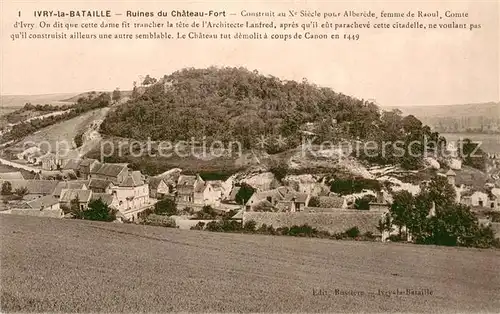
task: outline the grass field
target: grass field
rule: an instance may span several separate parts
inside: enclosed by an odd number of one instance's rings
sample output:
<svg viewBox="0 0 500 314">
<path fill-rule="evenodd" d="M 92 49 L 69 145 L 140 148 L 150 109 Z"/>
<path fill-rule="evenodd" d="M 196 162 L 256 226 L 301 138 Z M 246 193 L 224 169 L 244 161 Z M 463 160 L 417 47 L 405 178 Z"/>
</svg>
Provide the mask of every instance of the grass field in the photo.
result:
<svg viewBox="0 0 500 314">
<path fill-rule="evenodd" d="M 2 215 L 0 219 L 2 244 L 1 257 L 1 290 L 2 312 L 16 311 L 111 312 L 119 311 L 132 312 L 198 311 L 237 312 L 361 312 L 478 312 L 482 311 L 497 312 L 500 307 L 500 251 L 313 239 L 232 234 L 224 234 L 143 226 Z M 423 296 L 409 295 L 379 296 L 378 290 L 408 289 L 430 289 L 432 295 Z M 365 294 L 355 296 L 335 295 L 335 288 L 343 291 L 354 290 Z M 330 295 L 317 295 L 320 289 Z"/>
</svg>

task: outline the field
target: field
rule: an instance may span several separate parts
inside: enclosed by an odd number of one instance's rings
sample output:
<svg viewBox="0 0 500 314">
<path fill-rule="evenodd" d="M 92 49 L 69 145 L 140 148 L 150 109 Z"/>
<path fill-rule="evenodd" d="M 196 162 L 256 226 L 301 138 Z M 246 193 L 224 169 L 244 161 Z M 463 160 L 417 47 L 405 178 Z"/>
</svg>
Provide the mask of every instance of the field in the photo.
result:
<svg viewBox="0 0 500 314">
<path fill-rule="evenodd" d="M 142 226 L 2 215 L 0 219 L 2 244 L 1 256 L 2 312 L 17 311 L 62 312 L 139 312 L 191 311 L 244 312 L 381 312 L 497 312 L 500 307 L 500 255 L 500 251 L 390 244 L 251 235 L 225 234 Z M 400 289 L 429 289 L 430 295 L 380 295 L 378 290 L 385 291 Z M 359 295 L 335 295 L 335 289 L 350 293 L 354 291 Z"/>
</svg>

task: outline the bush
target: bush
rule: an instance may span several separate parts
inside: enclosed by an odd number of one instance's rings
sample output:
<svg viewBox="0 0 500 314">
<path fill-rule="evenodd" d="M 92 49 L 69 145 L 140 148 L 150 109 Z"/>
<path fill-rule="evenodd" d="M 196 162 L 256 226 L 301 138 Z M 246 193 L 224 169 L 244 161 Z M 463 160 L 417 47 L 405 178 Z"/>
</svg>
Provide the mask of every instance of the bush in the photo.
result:
<svg viewBox="0 0 500 314">
<path fill-rule="evenodd" d="M 207 220 L 216 219 L 219 215 L 217 211 L 210 206 L 208 205 L 204 205 L 206 206 L 203 206 L 202 210 L 195 213 L 193 219 L 200 220 Z"/>
<path fill-rule="evenodd" d="M 154 213 L 158 215 L 165 215 L 169 216 L 176 215 L 177 213 L 177 208 L 175 203 L 172 199 L 166 198 L 161 200 L 156 203 L 154 209 Z"/>
<path fill-rule="evenodd" d="M 6 181 L 2 183 L 1 192 L 2 195 L 11 195 L 12 193 L 12 186 L 10 182 L 8 181 Z"/>
<path fill-rule="evenodd" d="M 249 221 L 248 221 L 244 224 L 243 229 L 246 232 L 255 232 L 256 230 L 256 222 L 252 220 L 251 220 Z"/>
<path fill-rule="evenodd" d="M 198 222 L 196 225 L 191 227 L 190 230 L 204 230 L 205 226 L 205 222 Z"/>
<path fill-rule="evenodd" d="M 223 220 L 219 221 L 212 221 L 207 224 L 205 229 L 209 231 L 216 232 L 240 232 L 243 230 L 240 222 L 232 220 Z"/>
<path fill-rule="evenodd" d="M 313 196 L 315 197 L 311 197 L 309 202 L 308 205 L 310 207 L 320 207 L 319 197 Z"/>
<path fill-rule="evenodd" d="M 154 214 L 151 214 L 145 218 L 143 222 L 143 224 L 147 225 L 158 226 L 173 228 L 178 228 L 174 219 L 166 216 Z"/>
<path fill-rule="evenodd" d="M 360 235 L 360 231 L 359 231 L 358 227 L 354 226 L 356 227 L 349 228 L 345 233 L 349 238 L 356 238 Z"/>
<path fill-rule="evenodd" d="M 116 211 L 112 209 L 105 203 L 100 199 L 96 199 L 98 200 L 91 201 L 88 206 L 86 210 L 81 211 L 81 216 L 77 215 L 74 217 L 85 219 L 99 221 L 108 221 L 108 222 L 116 220 Z"/>
</svg>

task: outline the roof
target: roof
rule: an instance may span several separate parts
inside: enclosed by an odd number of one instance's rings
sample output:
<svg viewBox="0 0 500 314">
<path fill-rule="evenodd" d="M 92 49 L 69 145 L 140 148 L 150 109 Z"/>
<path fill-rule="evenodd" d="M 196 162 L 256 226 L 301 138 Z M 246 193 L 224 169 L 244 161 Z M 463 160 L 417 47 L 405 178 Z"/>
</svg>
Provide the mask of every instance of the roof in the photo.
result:
<svg viewBox="0 0 500 314">
<path fill-rule="evenodd" d="M 85 159 L 81 160 L 81 161 L 79 165 L 81 167 L 87 167 L 96 162 L 99 162 L 95 159 Z"/>
<path fill-rule="evenodd" d="M 58 183 L 53 193 L 54 196 L 60 196 L 63 189 L 81 189 L 88 184 L 88 181 L 74 180 L 76 181 L 66 181 L 58 182 Z"/>
<path fill-rule="evenodd" d="M 111 181 L 102 179 L 90 179 L 89 184 L 89 188 L 92 189 L 105 189 L 109 187 L 112 183 Z"/>
<path fill-rule="evenodd" d="M 28 202 L 27 203 L 28 206 L 34 209 L 39 209 L 45 207 L 49 207 L 55 205 L 59 203 L 59 199 L 56 197 L 52 195 L 47 195 L 42 197 L 41 197 L 32 201 Z"/>
<path fill-rule="evenodd" d="M 102 202 L 108 205 L 111 205 L 113 201 L 113 195 L 106 193 L 92 193 L 91 200 L 96 200 L 101 199 Z"/>
<path fill-rule="evenodd" d="M 64 166 L 63 169 L 67 170 L 70 169 L 77 170 L 79 166 L 81 161 L 83 160 L 79 159 L 69 159 Z"/>
<path fill-rule="evenodd" d="M 231 200 L 235 200 L 236 198 L 237 193 L 240 191 L 241 187 L 239 187 L 235 186 L 231 191 L 231 193 L 229 195 L 228 199 Z"/>
<path fill-rule="evenodd" d="M 344 197 L 336 196 L 321 196 L 319 197 L 318 198 L 319 202 L 319 206 L 317 207 L 330 208 L 342 208 L 344 203 L 345 199 Z"/>
<path fill-rule="evenodd" d="M 3 173 L 0 173 L 0 180 L 9 180 L 18 179 L 23 180 L 24 178 L 21 172 L 7 172 Z"/>
<path fill-rule="evenodd" d="M 206 181 L 215 189 L 223 189 L 223 182 L 220 180 L 209 180 L 211 181 Z"/>
<path fill-rule="evenodd" d="M 10 182 L 12 186 L 12 191 L 13 191 L 19 188 L 26 187 L 28 191 L 28 194 L 45 194 L 45 195 L 53 193 L 59 181 L 51 180 L 20 180 L 0 180 L 0 184 L 6 181 Z"/>
<path fill-rule="evenodd" d="M 194 192 L 197 193 L 202 193 L 205 189 L 208 184 L 209 183 L 203 182 L 197 182 L 199 183 L 195 184 L 194 188 Z"/>
<path fill-rule="evenodd" d="M 140 186 L 145 184 L 142 174 L 140 171 L 133 171 L 133 172 L 129 174 L 125 180 L 120 184 L 120 186 L 127 187 L 133 187 Z"/>
<path fill-rule="evenodd" d="M 450 169 L 446 172 L 446 176 L 456 176 L 456 173 L 451 169 Z"/>
<path fill-rule="evenodd" d="M 178 186 L 193 186 L 193 188 L 195 183 L 197 179 L 197 177 L 196 176 L 186 175 L 180 175 L 178 179 L 177 187 Z"/>
<path fill-rule="evenodd" d="M 148 183 L 150 188 L 153 189 L 157 189 L 160 184 L 163 180 L 164 183 L 166 181 L 162 178 L 154 177 L 150 178 L 149 177 Z"/>
<path fill-rule="evenodd" d="M 105 163 L 99 165 L 101 166 L 97 167 L 92 167 L 91 172 L 92 174 L 96 174 L 101 175 L 112 177 L 116 177 L 124 170 L 128 167 L 126 164 L 118 164 Z"/>
<path fill-rule="evenodd" d="M 89 202 L 92 194 L 92 190 L 73 189 L 69 189 L 64 192 L 61 196 L 60 202 L 70 202 L 75 199 L 78 198 L 80 202 Z"/>
<path fill-rule="evenodd" d="M 239 219 L 239 220 L 243 219 L 243 217 L 244 209 L 242 209 L 238 211 L 235 215 L 230 218 L 232 219 Z"/>
<path fill-rule="evenodd" d="M 307 199 L 308 195 L 309 194 L 303 193 L 288 193 L 285 197 L 284 199 L 287 201 L 291 201 L 293 200 L 297 203 L 305 203 Z"/>
</svg>

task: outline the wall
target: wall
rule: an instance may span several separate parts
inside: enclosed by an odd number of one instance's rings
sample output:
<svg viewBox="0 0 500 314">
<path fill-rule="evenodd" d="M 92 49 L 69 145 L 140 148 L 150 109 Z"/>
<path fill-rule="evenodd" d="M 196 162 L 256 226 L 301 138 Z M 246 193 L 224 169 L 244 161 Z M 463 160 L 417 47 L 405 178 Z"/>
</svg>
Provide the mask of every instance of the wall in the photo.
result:
<svg viewBox="0 0 500 314">
<path fill-rule="evenodd" d="M 361 233 L 370 232 L 377 235 L 381 233 L 377 229 L 378 223 L 381 217 L 381 213 L 365 211 L 349 210 L 339 210 L 339 211 L 327 213 L 310 213 L 304 212 L 292 213 L 246 212 L 243 213 L 243 223 L 252 220 L 257 223 L 257 228 L 264 224 L 277 228 L 281 227 L 306 224 L 315 228 L 332 233 L 341 233 L 354 226 L 358 227 Z"/>
<path fill-rule="evenodd" d="M 34 216 L 41 217 L 62 218 L 63 216 L 62 210 L 58 209 L 55 210 L 49 209 L 40 210 L 36 209 L 11 209 L 10 213 L 12 214 L 19 215 Z"/>
</svg>

